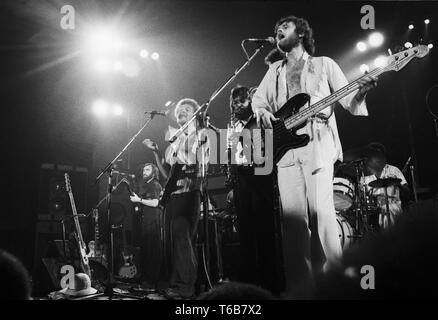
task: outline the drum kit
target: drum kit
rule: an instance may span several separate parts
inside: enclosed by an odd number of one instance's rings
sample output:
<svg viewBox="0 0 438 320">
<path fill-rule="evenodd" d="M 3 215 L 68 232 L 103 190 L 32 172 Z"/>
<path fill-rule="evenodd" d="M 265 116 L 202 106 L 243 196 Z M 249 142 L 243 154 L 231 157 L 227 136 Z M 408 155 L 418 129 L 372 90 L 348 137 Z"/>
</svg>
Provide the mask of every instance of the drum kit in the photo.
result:
<svg viewBox="0 0 438 320">
<path fill-rule="evenodd" d="M 389 199 L 387 191 L 387 187 L 400 185 L 401 179 L 389 178 L 378 179 L 366 184 L 364 182 L 364 177 L 372 174 L 367 164 L 368 157 L 377 156 L 374 154 L 370 155 L 368 148 L 356 149 L 345 152 L 345 161 L 335 167 L 335 175 L 333 181 L 333 190 L 334 204 L 337 215 L 338 230 L 342 248 L 346 249 L 349 245 L 361 240 L 364 236 L 372 234 L 380 231 L 379 220 L 379 215 L 384 214 L 389 214 Z M 385 201 L 387 210 L 383 210 L 377 198 L 370 191 L 376 188 L 384 188 Z"/>
</svg>

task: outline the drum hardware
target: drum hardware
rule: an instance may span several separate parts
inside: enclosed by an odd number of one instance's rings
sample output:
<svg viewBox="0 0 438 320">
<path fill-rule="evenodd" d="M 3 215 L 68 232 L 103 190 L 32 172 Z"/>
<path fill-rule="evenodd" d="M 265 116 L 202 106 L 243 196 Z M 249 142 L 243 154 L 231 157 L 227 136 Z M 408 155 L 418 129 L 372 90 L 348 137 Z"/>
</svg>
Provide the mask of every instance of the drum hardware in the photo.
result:
<svg viewBox="0 0 438 320">
<path fill-rule="evenodd" d="M 347 236 L 350 241 L 354 241 L 362 239 L 365 234 L 371 232 L 375 231 L 373 220 L 376 214 L 380 213 L 380 208 L 377 204 L 377 199 L 367 193 L 367 186 L 362 183 L 365 176 L 371 174 L 365 165 L 368 158 L 372 152 L 367 148 L 357 148 L 344 152 L 344 159 L 347 161 L 338 165 L 335 174 L 333 184 L 335 209 L 342 214 L 337 216 L 345 216 L 350 218 L 349 222 L 353 230 L 352 234 Z M 345 240 L 340 239 L 344 249 Z"/>
<path fill-rule="evenodd" d="M 389 228 L 391 225 L 390 212 L 389 208 L 389 204 L 388 187 L 391 186 L 400 186 L 401 179 L 395 178 L 382 178 L 384 179 L 379 179 L 372 181 L 367 184 L 372 188 L 383 188 L 385 192 L 385 198 L 384 196 L 385 201 L 386 211 L 384 214 L 387 218 Z"/>
<path fill-rule="evenodd" d="M 349 179 L 340 177 L 335 177 L 333 183 L 334 197 L 334 201 L 335 209 L 339 211 L 348 210 L 353 204 L 355 192 L 355 188 L 353 183 Z"/>
<path fill-rule="evenodd" d="M 337 218 L 337 222 L 339 237 L 341 242 L 341 246 L 343 250 L 344 250 L 350 245 L 352 241 L 356 236 L 354 235 L 354 231 L 351 225 L 346 218 L 341 215 L 337 215 L 336 220 Z"/>
</svg>

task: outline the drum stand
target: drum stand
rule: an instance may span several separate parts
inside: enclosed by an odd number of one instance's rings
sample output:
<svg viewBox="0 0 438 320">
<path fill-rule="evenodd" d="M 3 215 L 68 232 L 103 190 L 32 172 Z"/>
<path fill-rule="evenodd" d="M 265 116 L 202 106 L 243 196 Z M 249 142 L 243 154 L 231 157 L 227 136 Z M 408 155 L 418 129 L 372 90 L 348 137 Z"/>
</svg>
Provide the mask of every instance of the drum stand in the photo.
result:
<svg viewBox="0 0 438 320">
<path fill-rule="evenodd" d="M 356 173 L 356 190 L 358 190 L 355 196 L 355 201 L 356 205 L 355 212 L 355 218 L 354 229 L 355 233 L 353 236 L 354 239 L 361 239 L 365 233 L 369 232 L 368 216 L 368 212 L 365 201 L 366 197 L 366 187 L 361 185 L 361 180 L 364 176 L 363 159 L 354 162 L 355 169 Z"/>
<path fill-rule="evenodd" d="M 386 213 L 382 216 L 386 217 L 385 216 L 387 217 L 388 229 L 390 228 L 392 223 L 391 222 L 391 217 L 389 207 L 389 200 L 387 188 L 389 187 L 386 187 L 384 188 L 385 192 L 385 197 Z M 383 220 L 383 226 L 382 226 L 384 229 L 384 222 Z"/>
</svg>

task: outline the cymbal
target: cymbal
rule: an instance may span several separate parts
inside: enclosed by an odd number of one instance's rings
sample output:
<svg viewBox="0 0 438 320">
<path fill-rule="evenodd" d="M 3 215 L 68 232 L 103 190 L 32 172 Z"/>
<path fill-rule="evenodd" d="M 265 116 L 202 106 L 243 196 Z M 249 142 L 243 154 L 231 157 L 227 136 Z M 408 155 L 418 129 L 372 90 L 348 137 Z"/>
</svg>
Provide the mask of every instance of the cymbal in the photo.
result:
<svg viewBox="0 0 438 320">
<path fill-rule="evenodd" d="M 400 185 L 401 179 L 395 178 L 384 178 L 382 179 L 378 179 L 368 183 L 369 186 L 373 188 L 385 188 L 389 186 L 396 185 Z"/>
</svg>

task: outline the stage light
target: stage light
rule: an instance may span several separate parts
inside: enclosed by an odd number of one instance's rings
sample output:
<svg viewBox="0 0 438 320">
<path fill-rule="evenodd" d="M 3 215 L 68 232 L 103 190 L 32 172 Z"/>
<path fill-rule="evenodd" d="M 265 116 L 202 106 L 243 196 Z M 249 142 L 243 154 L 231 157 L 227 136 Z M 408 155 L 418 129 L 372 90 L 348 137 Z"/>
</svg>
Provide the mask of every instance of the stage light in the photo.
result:
<svg viewBox="0 0 438 320">
<path fill-rule="evenodd" d="M 412 24 L 411 24 L 407 27 L 411 30 L 414 29 L 414 25 Z"/>
<path fill-rule="evenodd" d="M 121 71 L 125 76 L 130 77 L 137 77 L 139 74 L 141 69 L 140 64 L 137 60 L 138 59 L 130 58 L 125 58 L 123 61 L 123 68 Z"/>
<path fill-rule="evenodd" d="M 374 32 L 369 36 L 368 41 L 371 47 L 377 47 L 381 46 L 384 41 L 384 37 L 383 37 L 382 33 L 378 32 Z"/>
<path fill-rule="evenodd" d="M 405 48 L 409 48 L 408 49 L 413 47 L 412 43 L 410 42 L 406 42 L 404 45 Z"/>
<path fill-rule="evenodd" d="M 430 20 L 429 19 L 425 19 L 424 22 L 427 26 L 430 22 Z"/>
<path fill-rule="evenodd" d="M 429 43 L 428 46 L 429 49 L 432 49 L 433 48 L 433 44 L 431 43 Z"/>
<path fill-rule="evenodd" d="M 387 57 L 383 56 L 381 56 L 377 57 L 374 61 L 374 63 L 375 67 L 379 68 L 383 67 L 387 65 Z"/>
<path fill-rule="evenodd" d="M 109 107 L 107 102 L 101 99 L 94 101 L 92 108 L 93 112 L 98 116 L 103 117 L 101 116 L 105 116 L 109 113 L 108 112 Z"/>
<path fill-rule="evenodd" d="M 121 62 L 119 61 L 115 61 L 113 65 L 113 67 L 115 71 L 119 71 L 122 70 L 123 66 Z"/>
<path fill-rule="evenodd" d="M 142 49 L 140 52 L 140 57 L 145 58 L 147 58 L 149 54 L 149 53 L 146 49 Z"/>
<path fill-rule="evenodd" d="M 366 74 L 364 73 L 369 72 L 369 66 L 366 64 L 362 64 L 360 67 L 360 69 L 361 73 Z"/>
<path fill-rule="evenodd" d="M 87 46 L 89 50 L 93 53 L 98 54 L 104 53 L 106 54 L 110 54 L 121 49 L 124 45 L 117 33 L 109 27 L 100 27 L 95 29 L 88 32 L 87 41 Z"/>
<path fill-rule="evenodd" d="M 110 67 L 110 63 L 108 59 L 106 58 L 101 58 L 97 60 L 96 60 L 94 64 L 95 69 L 100 72 L 106 72 L 108 71 Z"/>
<path fill-rule="evenodd" d="M 114 115 L 119 116 L 123 114 L 123 109 L 119 104 L 115 104 L 113 107 L 113 111 Z"/>
<path fill-rule="evenodd" d="M 356 47 L 358 51 L 362 52 L 366 51 L 367 47 L 367 45 L 362 41 L 361 41 L 357 43 Z"/>
<path fill-rule="evenodd" d="M 151 58 L 154 60 L 158 60 L 159 58 L 159 54 L 157 52 L 153 52 L 155 53 L 152 53 Z"/>
</svg>

